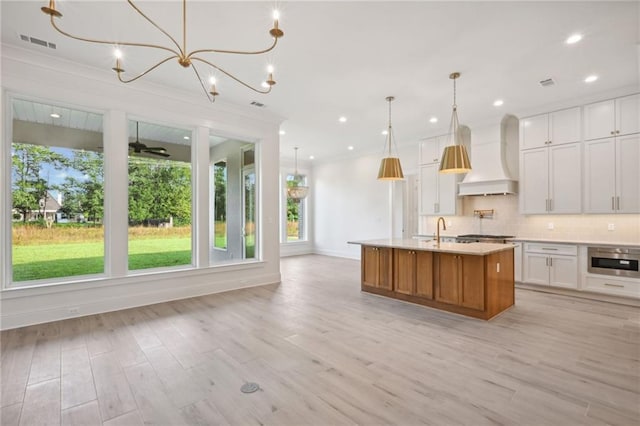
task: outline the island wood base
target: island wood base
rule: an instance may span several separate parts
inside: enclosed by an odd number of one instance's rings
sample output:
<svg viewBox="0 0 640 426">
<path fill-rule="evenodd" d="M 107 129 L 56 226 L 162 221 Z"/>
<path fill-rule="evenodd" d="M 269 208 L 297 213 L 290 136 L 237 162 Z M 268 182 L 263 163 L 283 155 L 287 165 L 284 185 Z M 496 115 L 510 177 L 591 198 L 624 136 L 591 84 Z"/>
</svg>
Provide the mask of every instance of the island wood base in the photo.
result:
<svg viewBox="0 0 640 426">
<path fill-rule="evenodd" d="M 514 284 L 513 249 L 505 250 L 484 255 L 470 255 L 362 245 L 362 291 L 376 294 L 485 320 L 490 319 L 514 305 Z"/>
</svg>

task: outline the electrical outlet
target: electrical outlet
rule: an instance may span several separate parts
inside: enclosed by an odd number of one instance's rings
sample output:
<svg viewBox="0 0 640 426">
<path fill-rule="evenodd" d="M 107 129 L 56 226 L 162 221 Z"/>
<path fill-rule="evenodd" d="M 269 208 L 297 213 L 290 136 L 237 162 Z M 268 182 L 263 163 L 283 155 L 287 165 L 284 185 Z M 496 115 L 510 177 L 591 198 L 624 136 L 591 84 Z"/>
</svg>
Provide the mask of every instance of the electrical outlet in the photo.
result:
<svg viewBox="0 0 640 426">
<path fill-rule="evenodd" d="M 609 223 L 607 228 L 609 232 L 610 231 L 614 231 L 615 229 L 615 224 L 611 223 Z"/>
<path fill-rule="evenodd" d="M 553 222 L 549 222 L 547 226 L 547 229 L 550 230 L 554 230 L 554 224 Z"/>
<path fill-rule="evenodd" d="M 79 312 L 79 308 L 77 307 L 72 307 L 68 309 L 68 313 L 71 314 L 78 314 Z"/>
</svg>

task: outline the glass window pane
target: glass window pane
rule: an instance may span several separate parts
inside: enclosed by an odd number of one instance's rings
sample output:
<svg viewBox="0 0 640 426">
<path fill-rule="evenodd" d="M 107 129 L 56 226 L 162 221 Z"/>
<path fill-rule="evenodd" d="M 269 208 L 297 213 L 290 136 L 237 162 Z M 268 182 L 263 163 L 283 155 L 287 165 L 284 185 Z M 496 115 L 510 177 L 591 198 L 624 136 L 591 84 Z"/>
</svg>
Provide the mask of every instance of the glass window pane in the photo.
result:
<svg viewBox="0 0 640 426">
<path fill-rule="evenodd" d="M 17 282 L 104 273 L 104 232 L 102 223 L 104 211 L 104 192 L 102 115 L 94 113 L 15 99 L 12 103 L 13 123 L 13 133 L 11 149 L 12 219 L 12 281 Z"/>
<path fill-rule="evenodd" d="M 289 242 L 306 240 L 305 225 L 305 221 L 306 199 L 295 199 L 287 196 L 286 216 L 287 230 L 287 241 Z M 297 175 L 289 174 L 286 178 L 287 189 L 293 186 L 306 186 L 306 177 L 303 175 Z"/>
<path fill-rule="evenodd" d="M 192 214 L 191 155 L 190 141 L 184 137 L 191 136 L 191 131 L 141 122 L 130 121 L 129 128 L 130 133 L 128 171 L 129 192 L 128 199 L 129 216 L 128 260 L 129 270 L 134 270 L 192 264 L 191 224 Z"/>
<path fill-rule="evenodd" d="M 226 200 L 227 196 L 227 169 L 226 160 L 215 162 L 213 169 L 214 179 L 214 247 L 220 249 L 227 249 L 227 225 L 226 221 L 227 211 L 227 204 Z"/>
</svg>

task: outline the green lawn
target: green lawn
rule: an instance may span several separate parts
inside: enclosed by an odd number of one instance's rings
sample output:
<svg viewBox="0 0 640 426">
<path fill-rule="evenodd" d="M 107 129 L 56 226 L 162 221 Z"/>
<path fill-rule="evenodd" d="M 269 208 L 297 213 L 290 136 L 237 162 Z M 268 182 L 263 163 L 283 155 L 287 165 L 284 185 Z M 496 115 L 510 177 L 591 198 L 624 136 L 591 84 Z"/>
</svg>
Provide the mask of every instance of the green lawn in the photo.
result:
<svg viewBox="0 0 640 426">
<path fill-rule="evenodd" d="M 51 278 L 102 273 L 104 269 L 104 244 L 99 241 L 89 243 L 73 243 L 38 245 L 19 245 L 13 246 L 13 282 Z M 184 238 L 146 239 L 138 239 L 129 241 L 129 270 L 133 270 L 181 265 L 187 265 L 191 263 L 191 238 Z"/>
</svg>

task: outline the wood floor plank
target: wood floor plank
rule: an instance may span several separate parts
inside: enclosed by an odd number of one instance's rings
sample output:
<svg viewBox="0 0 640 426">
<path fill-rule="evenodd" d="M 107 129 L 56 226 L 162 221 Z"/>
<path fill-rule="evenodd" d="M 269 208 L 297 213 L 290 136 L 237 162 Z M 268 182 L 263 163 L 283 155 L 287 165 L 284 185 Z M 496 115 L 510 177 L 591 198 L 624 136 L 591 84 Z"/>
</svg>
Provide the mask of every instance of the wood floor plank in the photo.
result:
<svg viewBox="0 0 640 426">
<path fill-rule="evenodd" d="M 3 424 L 101 424 L 112 426 L 152 424 L 291 425 L 418 424 L 439 425 L 640 425 L 640 308 L 518 289 L 514 308 L 487 322 L 361 292 L 359 261 L 311 255 L 282 259 L 282 283 L 206 296 L 5 331 L 0 336 Z M 239 387 L 250 381 L 259 383 L 260 391 L 243 394 Z"/>
<path fill-rule="evenodd" d="M 22 408 L 23 403 L 19 403 L 0 408 L 0 425 L 7 426 L 19 426 L 19 420 Z"/>
<path fill-rule="evenodd" d="M 60 425 L 61 420 L 60 391 L 60 379 L 55 379 L 49 381 L 36 383 L 28 386 L 26 392 L 20 420 L 20 426 L 43 425 L 51 425 L 53 426 Z"/>
<path fill-rule="evenodd" d="M 95 386 L 102 419 L 105 421 L 129 412 L 135 410 L 137 406 L 123 370 L 114 354 L 109 352 L 91 358 L 91 363 Z"/>
<path fill-rule="evenodd" d="M 62 351 L 62 360 L 61 397 L 62 401 L 61 406 L 63 410 L 95 400 L 97 396 L 96 393 L 89 355 L 86 346 L 84 345 Z"/>
<path fill-rule="evenodd" d="M 63 410 L 62 413 L 62 426 L 81 426 L 98 425 L 102 424 L 98 403 L 96 400 L 90 402 Z"/>
<path fill-rule="evenodd" d="M 5 350 L 2 357 L 1 374 L 0 394 L 2 407 L 23 402 L 24 397 L 30 373 L 31 365 L 37 339 L 37 330 L 31 327 L 26 327 L 10 333 L 3 334 L 3 346 Z"/>
</svg>

